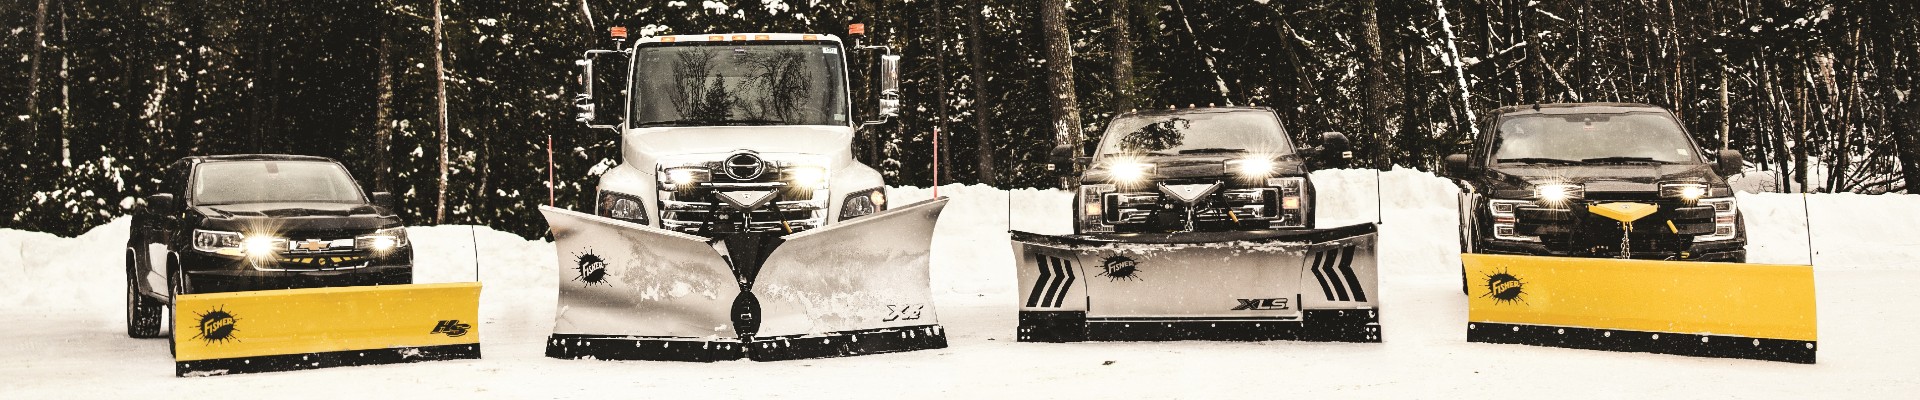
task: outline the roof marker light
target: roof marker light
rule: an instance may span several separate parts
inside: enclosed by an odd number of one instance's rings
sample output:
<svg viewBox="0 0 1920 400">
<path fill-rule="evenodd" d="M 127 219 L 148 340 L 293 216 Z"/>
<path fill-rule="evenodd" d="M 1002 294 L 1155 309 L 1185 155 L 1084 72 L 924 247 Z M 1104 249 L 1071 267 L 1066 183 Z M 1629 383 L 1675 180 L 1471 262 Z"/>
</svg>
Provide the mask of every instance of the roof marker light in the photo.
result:
<svg viewBox="0 0 1920 400">
<path fill-rule="evenodd" d="M 725 36 L 721 35 L 710 35 L 707 37 L 709 41 L 724 41 L 726 40 Z"/>
<path fill-rule="evenodd" d="M 865 32 L 865 25 L 862 23 L 856 23 L 854 24 L 850 24 L 848 28 L 848 33 L 851 35 L 863 35 Z"/>
<path fill-rule="evenodd" d="M 619 26 L 615 26 L 610 28 L 610 35 L 614 38 L 619 39 L 623 39 L 627 37 L 627 28 Z"/>
</svg>

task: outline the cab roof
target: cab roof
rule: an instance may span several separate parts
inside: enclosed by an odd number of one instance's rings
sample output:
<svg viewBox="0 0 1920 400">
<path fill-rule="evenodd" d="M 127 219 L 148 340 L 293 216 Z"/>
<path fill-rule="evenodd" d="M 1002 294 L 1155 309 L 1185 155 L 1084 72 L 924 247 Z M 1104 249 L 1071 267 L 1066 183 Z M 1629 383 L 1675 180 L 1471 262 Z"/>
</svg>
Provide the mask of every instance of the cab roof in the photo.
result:
<svg viewBox="0 0 1920 400">
<path fill-rule="evenodd" d="M 228 155 L 218 155 L 196 156 L 183 157 L 183 160 L 194 162 L 225 161 L 307 161 L 330 162 L 338 162 L 330 158 L 315 156 L 280 154 L 230 154 Z"/>
<path fill-rule="evenodd" d="M 1613 114 L 1633 112 L 1657 112 L 1668 113 L 1667 109 L 1657 106 L 1639 103 L 1601 102 L 1587 102 L 1585 103 L 1548 103 L 1506 106 L 1494 110 L 1491 114 L 1498 116 L 1538 114 Z"/>
<path fill-rule="evenodd" d="M 775 33 L 715 33 L 707 34 L 666 35 L 641 37 L 634 43 L 638 44 L 669 43 L 712 42 L 741 42 L 764 41 L 823 41 L 840 43 L 841 39 L 831 34 Z"/>
<path fill-rule="evenodd" d="M 1256 106 L 1207 106 L 1205 107 L 1169 108 L 1147 109 L 1138 109 L 1122 113 L 1116 116 L 1116 118 L 1129 116 L 1149 116 L 1172 115 L 1217 112 L 1246 111 L 1260 111 L 1270 113 L 1274 112 L 1271 108 Z"/>
</svg>

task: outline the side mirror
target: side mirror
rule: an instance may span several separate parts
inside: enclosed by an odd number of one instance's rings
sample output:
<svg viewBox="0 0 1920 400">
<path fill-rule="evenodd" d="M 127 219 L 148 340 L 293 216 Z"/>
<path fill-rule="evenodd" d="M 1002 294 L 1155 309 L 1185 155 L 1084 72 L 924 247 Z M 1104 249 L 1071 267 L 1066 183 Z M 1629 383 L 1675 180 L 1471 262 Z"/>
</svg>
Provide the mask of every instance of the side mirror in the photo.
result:
<svg viewBox="0 0 1920 400">
<path fill-rule="evenodd" d="M 1736 150 L 1722 150 L 1717 153 L 1718 158 L 1718 162 L 1715 169 L 1718 174 L 1724 177 L 1741 173 L 1744 167 L 1744 159 L 1742 154 Z"/>
<path fill-rule="evenodd" d="M 876 97 L 878 102 L 878 115 L 884 119 L 897 117 L 901 108 L 900 75 L 901 56 L 893 54 L 882 54 L 880 58 L 879 93 Z"/>
<path fill-rule="evenodd" d="M 1074 157 L 1075 155 L 1072 146 L 1063 144 L 1055 147 L 1050 151 L 1050 154 L 1048 167 L 1050 171 L 1071 171 L 1073 167 Z"/>
<path fill-rule="evenodd" d="M 629 58 L 629 52 L 610 50 L 589 50 L 575 63 L 582 67 L 581 82 L 583 91 L 575 96 L 576 120 L 585 124 L 591 128 L 614 128 L 622 123 L 624 96 L 619 95 L 619 91 L 626 88 L 625 69 L 621 68 Z M 615 89 L 615 95 L 596 97 L 595 88 L 601 85 Z M 612 67 L 601 71 L 596 71 L 596 63 L 612 61 Z"/>
<path fill-rule="evenodd" d="M 395 208 L 394 199 L 391 193 L 387 192 L 372 192 L 370 196 L 372 204 L 391 210 Z"/>
<path fill-rule="evenodd" d="M 1350 139 L 1341 132 L 1325 132 L 1321 134 L 1320 146 L 1315 149 L 1312 155 L 1314 159 L 1318 160 L 1319 167 L 1326 168 L 1346 168 L 1350 166 L 1352 156 Z"/>
<path fill-rule="evenodd" d="M 1473 172 L 1470 163 L 1470 157 L 1465 154 L 1453 154 L 1445 157 L 1445 162 L 1446 174 L 1453 177 L 1462 177 Z"/>
<path fill-rule="evenodd" d="M 175 197 L 171 194 L 163 194 L 152 195 L 147 197 L 145 211 L 150 213 L 164 215 L 172 212 L 176 210 Z"/>
</svg>

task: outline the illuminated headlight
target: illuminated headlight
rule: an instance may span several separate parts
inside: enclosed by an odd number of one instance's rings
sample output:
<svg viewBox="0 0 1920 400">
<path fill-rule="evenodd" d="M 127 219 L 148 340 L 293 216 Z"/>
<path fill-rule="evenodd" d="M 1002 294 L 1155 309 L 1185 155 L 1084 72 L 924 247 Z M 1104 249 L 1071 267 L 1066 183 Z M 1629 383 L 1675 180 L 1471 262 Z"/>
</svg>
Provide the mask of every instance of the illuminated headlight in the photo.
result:
<svg viewBox="0 0 1920 400">
<path fill-rule="evenodd" d="M 1730 196 L 1725 198 L 1708 198 L 1698 200 L 1697 205 L 1712 207 L 1714 211 L 1714 233 L 1707 235 L 1696 236 L 1694 241 L 1720 241 L 1734 239 L 1738 234 L 1738 212 L 1736 200 Z"/>
<path fill-rule="evenodd" d="M 1537 242 L 1541 239 L 1536 236 L 1528 236 L 1518 234 L 1515 227 L 1517 220 L 1515 213 L 1518 208 L 1535 204 L 1531 201 L 1519 200 L 1502 200 L 1494 199 L 1489 201 L 1488 209 L 1493 221 L 1491 230 L 1495 239 L 1512 241 Z"/>
<path fill-rule="evenodd" d="M 887 200 L 883 186 L 851 193 L 844 199 L 842 209 L 840 213 L 840 219 L 845 220 L 873 214 L 886 209 Z"/>
<path fill-rule="evenodd" d="M 827 187 L 827 174 L 824 168 L 813 166 L 796 166 L 787 169 L 788 178 L 790 183 L 796 186 L 811 189 L 819 189 Z"/>
<path fill-rule="evenodd" d="M 269 237 L 259 236 L 257 237 L 249 237 L 244 240 L 244 245 L 247 256 L 252 257 L 263 257 L 273 255 L 277 248 L 275 238 Z M 284 239 L 279 241 L 284 244 Z"/>
<path fill-rule="evenodd" d="M 1155 164 L 1129 161 L 1117 161 L 1108 166 L 1109 177 L 1112 182 L 1124 185 L 1131 185 L 1143 182 L 1154 167 Z"/>
<path fill-rule="evenodd" d="M 658 171 L 658 182 L 662 190 L 670 191 L 688 188 L 698 183 L 710 180 L 711 171 L 703 167 L 672 167 Z"/>
<path fill-rule="evenodd" d="M 1555 207 L 1563 205 L 1570 200 L 1584 197 L 1584 189 L 1582 186 L 1573 184 L 1543 184 L 1535 187 L 1535 197 L 1544 205 Z"/>
<path fill-rule="evenodd" d="M 1228 169 L 1233 171 L 1242 177 L 1252 179 L 1263 178 L 1271 175 L 1275 166 L 1274 162 L 1270 157 L 1264 156 L 1251 156 L 1245 158 L 1227 161 L 1226 165 Z"/>
<path fill-rule="evenodd" d="M 373 233 L 355 237 L 355 248 L 371 250 L 377 252 L 386 252 L 411 245 L 404 227 L 393 227 L 378 230 Z"/>
<path fill-rule="evenodd" d="M 1703 184 L 1693 183 L 1675 183 L 1673 184 L 1661 184 L 1659 187 L 1660 196 L 1668 198 L 1679 198 L 1686 202 L 1696 202 L 1706 195 L 1709 191 L 1707 186 Z"/>
<path fill-rule="evenodd" d="M 639 224 L 644 224 L 648 222 L 646 212 L 640 199 L 634 196 L 615 192 L 601 191 L 597 212 L 601 216 L 628 221 Z"/>
</svg>

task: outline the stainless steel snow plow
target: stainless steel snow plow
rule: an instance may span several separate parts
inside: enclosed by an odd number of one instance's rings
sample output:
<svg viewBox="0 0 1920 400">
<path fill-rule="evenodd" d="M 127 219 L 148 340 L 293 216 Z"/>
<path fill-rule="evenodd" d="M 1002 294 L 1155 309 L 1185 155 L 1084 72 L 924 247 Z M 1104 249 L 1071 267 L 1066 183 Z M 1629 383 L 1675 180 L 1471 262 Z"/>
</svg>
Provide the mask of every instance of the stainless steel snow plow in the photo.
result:
<svg viewBox="0 0 1920 400">
<path fill-rule="evenodd" d="M 1254 341 L 1279 340 L 1381 342 L 1376 255 L 1377 225 L 1369 223 L 1325 229 L 1163 233 L 1106 233 L 1054 236 L 1012 231 L 1014 251 L 1019 255 L 1019 342 L 1208 340 Z"/>
<path fill-rule="evenodd" d="M 931 299 L 928 272 L 933 227 L 947 200 L 943 198 L 921 202 L 820 228 L 782 236 L 774 232 L 744 232 L 708 238 L 549 207 L 542 207 L 555 238 L 560 267 L 558 310 L 554 331 L 546 344 L 548 357 L 709 362 L 745 358 L 760 361 L 830 357 L 941 348 L 947 343 Z"/>
</svg>

